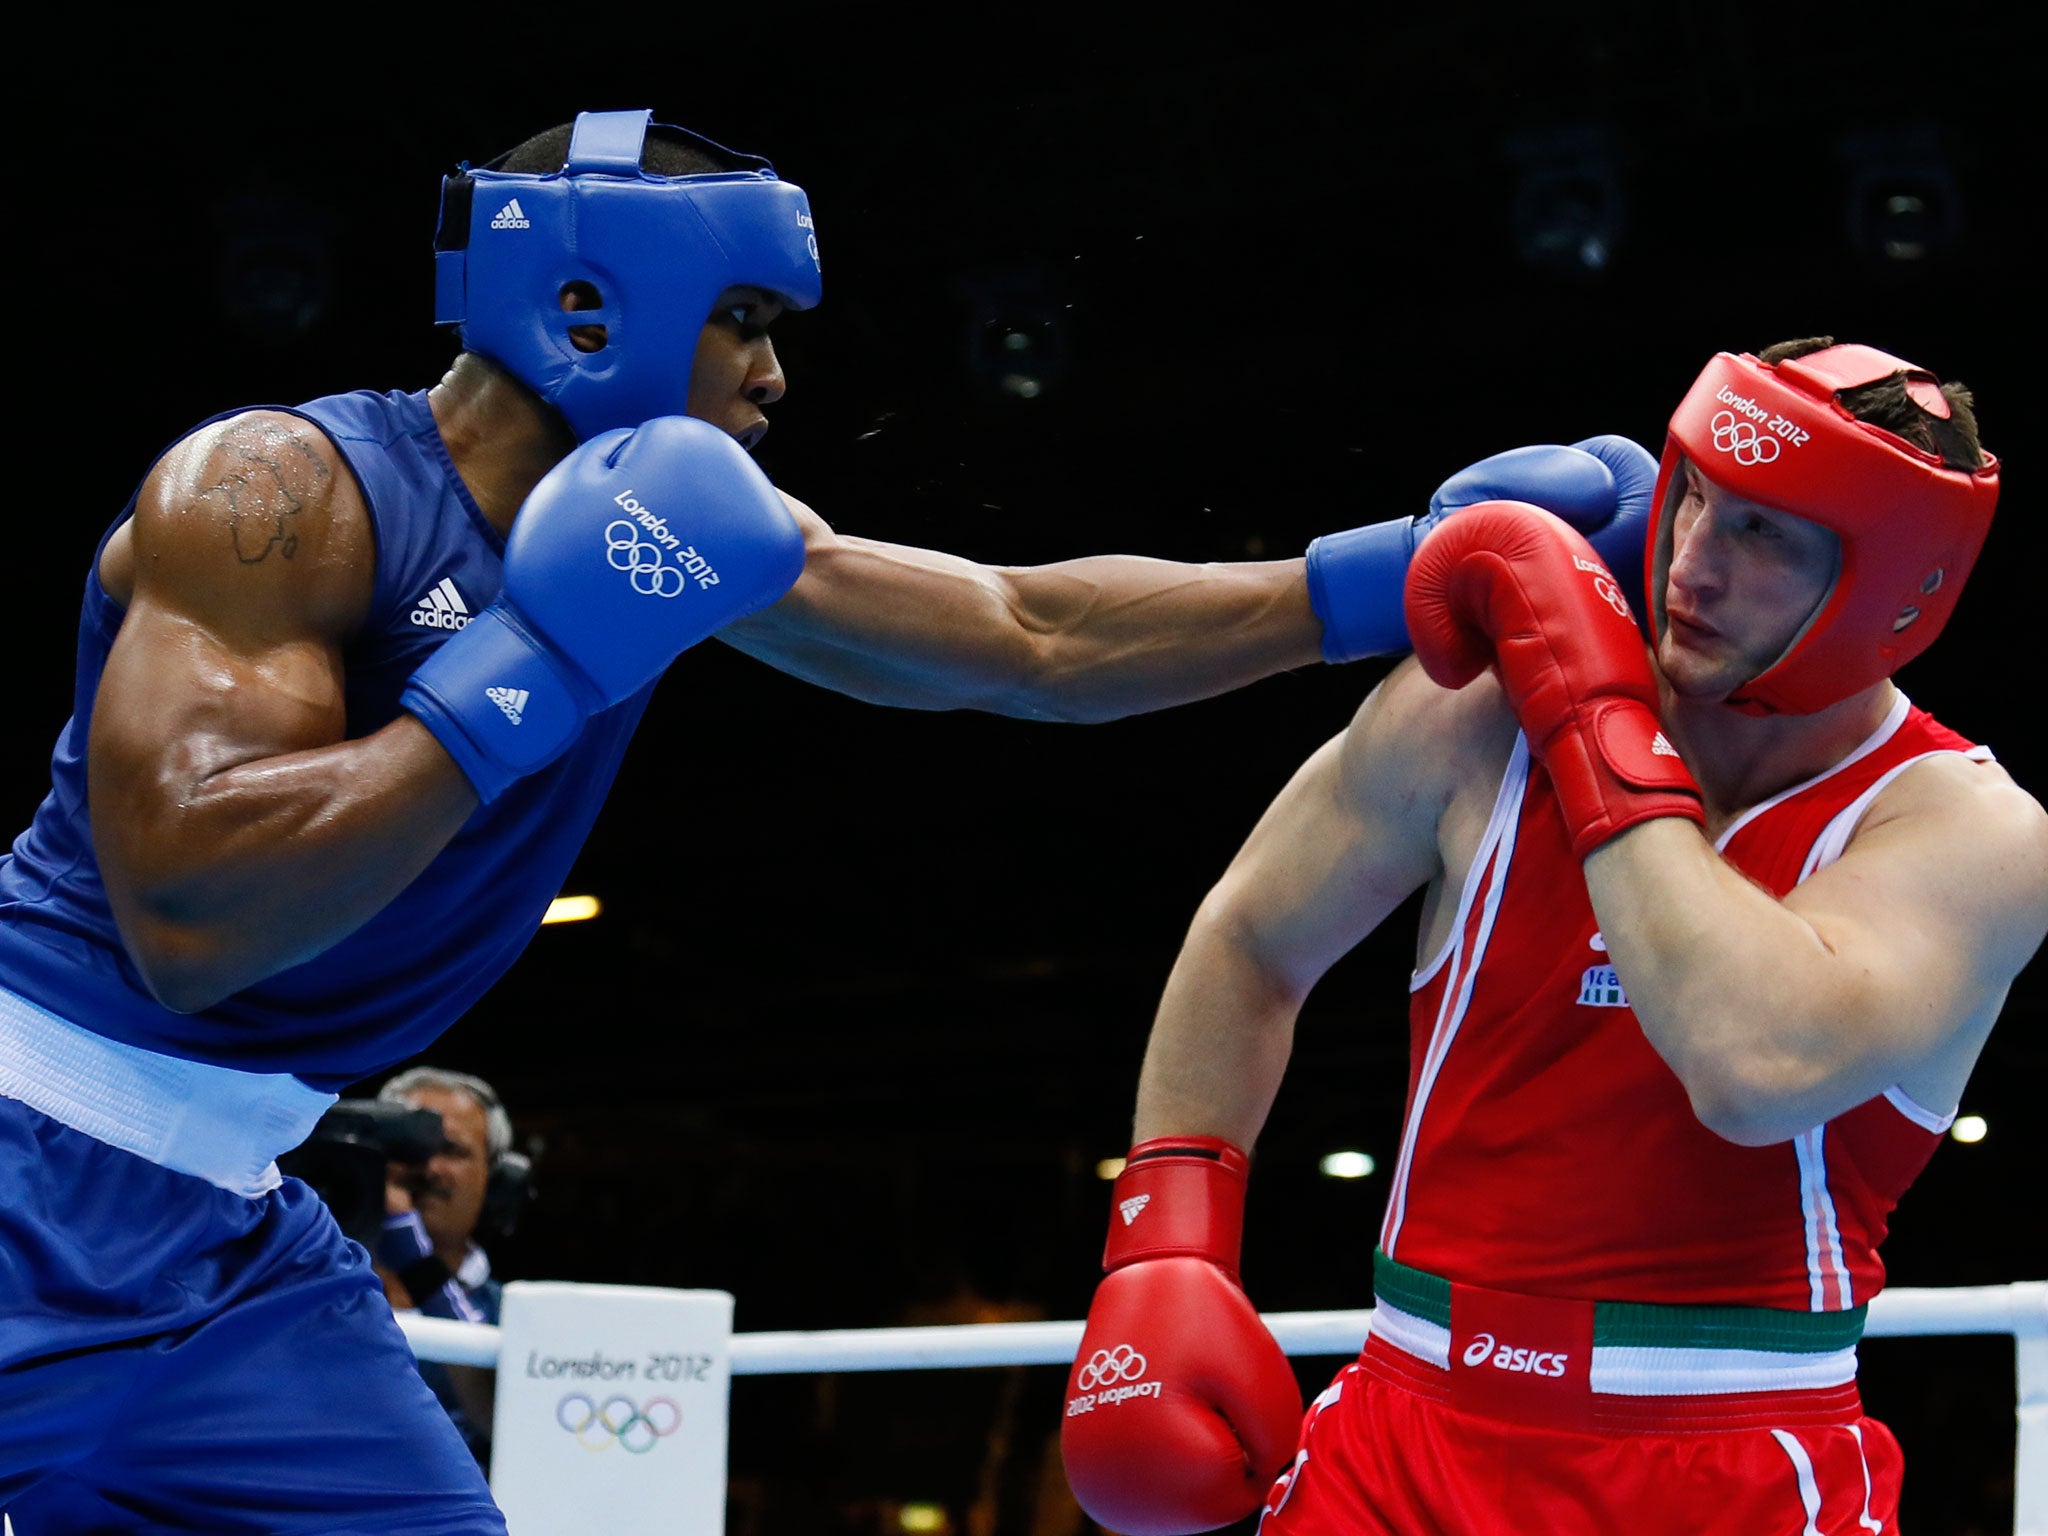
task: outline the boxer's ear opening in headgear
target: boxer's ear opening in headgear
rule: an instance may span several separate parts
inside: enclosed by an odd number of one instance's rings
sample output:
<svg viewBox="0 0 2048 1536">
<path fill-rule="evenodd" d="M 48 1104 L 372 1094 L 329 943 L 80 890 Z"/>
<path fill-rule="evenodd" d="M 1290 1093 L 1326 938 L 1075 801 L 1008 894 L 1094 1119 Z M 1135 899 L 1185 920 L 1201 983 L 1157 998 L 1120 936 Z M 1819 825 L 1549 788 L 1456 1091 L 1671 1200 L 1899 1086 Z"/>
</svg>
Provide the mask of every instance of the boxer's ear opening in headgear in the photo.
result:
<svg viewBox="0 0 2048 1536">
<path fill-rule="evenodd" d="M 580 279 L 564 283 L 558 295 L 558 300 L 564 312 L 573 313 L 593 311 L 604 307 L 603 296 L 592 283 Z M 567 332 L 571 341 L 580 351 L 598 352 L 609 342 L 608 330 L 602 325 L 572 325 Z"/>
</svg>

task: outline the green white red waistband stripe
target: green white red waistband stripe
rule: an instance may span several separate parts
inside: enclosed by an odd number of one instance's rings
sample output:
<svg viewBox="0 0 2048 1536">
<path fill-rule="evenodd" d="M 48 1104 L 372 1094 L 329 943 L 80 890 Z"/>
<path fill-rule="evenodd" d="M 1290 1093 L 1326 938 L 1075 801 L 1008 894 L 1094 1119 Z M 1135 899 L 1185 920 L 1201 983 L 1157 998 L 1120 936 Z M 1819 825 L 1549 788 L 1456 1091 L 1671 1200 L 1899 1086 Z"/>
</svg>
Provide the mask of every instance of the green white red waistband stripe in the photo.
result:
<svg viewBox="0 0 2048 1536">
<path fill-rule="evenodd" d="M 1854 1381 L 1857 1345 L 1864 1328 L 1865 1307 L 1831 1312 L 1798 1312 L 1760 1307 L 1598 1302 L 1554 1302 L 1560 1308 L 1591 1307 L 1590 1391 L 1625 1396 L 1680 1396 L 1810 1390 Z M 1451 1368 L 1453 1282 L 1396 1262 L 1382 1252 L 1376 1255 L 1372 1336 L 1440 1370 Z"/>
</svg>

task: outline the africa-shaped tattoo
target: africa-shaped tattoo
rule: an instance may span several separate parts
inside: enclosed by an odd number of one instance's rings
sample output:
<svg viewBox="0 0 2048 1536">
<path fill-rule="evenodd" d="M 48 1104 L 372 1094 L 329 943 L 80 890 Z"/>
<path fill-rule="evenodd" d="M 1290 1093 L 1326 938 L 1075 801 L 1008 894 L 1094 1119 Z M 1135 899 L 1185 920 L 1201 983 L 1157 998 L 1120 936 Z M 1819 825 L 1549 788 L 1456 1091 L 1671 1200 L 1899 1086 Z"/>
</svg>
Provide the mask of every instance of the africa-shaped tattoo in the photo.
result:
<svg viewBox="0 0 2048 1536">
<path fill-rule="evenodd" d="M 304 506 L 287 473 L 286 457 L 296 461 L 290 468 L 302 473 L 309 470 L 315 481 L 328 479 L 329 469 L 299 441 L 283 431 L 264 430 L 258 443 L 235 442 L 230 447 L 241 464 L 202 494 L 202 499 L 219 499 L 226 504 L 233 549 L 240 564 L 262 563 L 275 548 L 287 560 L 296 554 L 300 538 L 292 523 Z"/>
</svg>

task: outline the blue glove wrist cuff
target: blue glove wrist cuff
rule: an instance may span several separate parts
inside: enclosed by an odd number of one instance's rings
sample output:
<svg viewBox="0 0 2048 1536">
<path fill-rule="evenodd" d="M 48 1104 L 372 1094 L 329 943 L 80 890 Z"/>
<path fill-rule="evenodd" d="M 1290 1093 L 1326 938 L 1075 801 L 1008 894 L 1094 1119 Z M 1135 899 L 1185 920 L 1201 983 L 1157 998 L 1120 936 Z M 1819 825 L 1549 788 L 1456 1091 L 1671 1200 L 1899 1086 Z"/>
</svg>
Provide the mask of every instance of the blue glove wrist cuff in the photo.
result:
<svg viewBox="0 0 2048 1536">
<path fill-rule="evenodd" d="M 1403 518 L 1316 538 L 1308 548 L 1306 558 L 1310 603 L 1323 625 L 1322 651 L 1325 661 L 1336 663 L 1405 652 L 1410 648 L 1402 603 L 1405 577 L 1415 544 L 1415 520 Z"/>
<path fill-rule="evenodd" d="M 514 781 L 546 765 L 567 749 L 600 699 L 562 667 L 504 604 L 494 603 L 448 640 L 414 672 L 401 696 L 400 707 L 416 715 L 448 750 L 486 805 L 493 801 Z"/>
</svg>

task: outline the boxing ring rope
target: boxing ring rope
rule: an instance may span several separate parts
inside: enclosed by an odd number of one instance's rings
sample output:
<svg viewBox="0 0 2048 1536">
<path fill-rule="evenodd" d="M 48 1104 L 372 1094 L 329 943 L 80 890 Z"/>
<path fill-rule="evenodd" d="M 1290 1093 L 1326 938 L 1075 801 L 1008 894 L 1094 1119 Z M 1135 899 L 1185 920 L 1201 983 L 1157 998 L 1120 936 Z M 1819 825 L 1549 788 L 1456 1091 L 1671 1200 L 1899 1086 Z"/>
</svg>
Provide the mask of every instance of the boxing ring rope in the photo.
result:
<svg viewBox="0 0 2048 1536">
<path fill-rule="evenodd" d="M 2048 1536 L 2048 1279 L 1990 1286 L 1887 1290 L 1869 1305 L 1865 1337 L 2007 1334 L 2016 1340 L 2017 1422 L 2014 1536 Z M 1079 1320 L 735 1334 L 729 1343 L 732 1376 L 1069 1364 L 1077 1352 L 1084 1328 Z M 1369 1327 L 1369 1309 L 1266 1314 L 1264 1320 L 1289 1356 L 1348 1356 L 1361 1350 Z M 490 1368 L 499 1364 L 499 1330 L 494 1326 L 449 1321 L 407 1313 L 398 1318 L 416 1355 L 422 1359 Z"/>
</svg>

